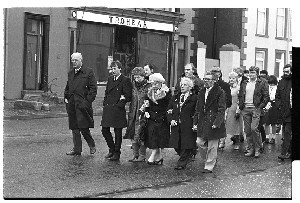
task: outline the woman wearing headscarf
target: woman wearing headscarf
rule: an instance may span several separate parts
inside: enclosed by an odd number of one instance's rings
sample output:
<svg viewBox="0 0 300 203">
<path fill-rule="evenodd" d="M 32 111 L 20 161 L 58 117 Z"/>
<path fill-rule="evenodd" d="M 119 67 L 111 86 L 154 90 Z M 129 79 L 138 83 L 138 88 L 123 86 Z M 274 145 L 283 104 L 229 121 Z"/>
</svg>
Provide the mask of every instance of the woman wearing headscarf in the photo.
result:
<svg viewBox="0 0 300 203">
<path fill-rule="evenodd" d="M 173 96 L 170 103 L 168 107 L 168 119 L 171 125 L 171 134 L 169 147 L 174 148 L 177 153 L 180 157 L 175 168 L 176 170 L 180 170 L 184 169 L 191 160 L 192 155 L 194 150 L 197 146 L 196 145 L 197 134 L 193 130 L 193 118 L 197 101 L 197 95 L 192 92 L 193 85 L 193 81 L 189 78 L 183 77 L 180 82 L 180 93 Z"/>
<path fill-rule="evenodd" d="M 147 95 L 148 99 L 148 103 L 145 109 L 145 116 L 147 119 L 147 123 L 145 131 L 146 133 L 145 138 L 146 136 L 145 143 L 146 147 L 152 150 L 151 154 L 147 162 L 150 165 L 157 165 L 163 163 L 163 159 L 161 151 L 163 148 L 167 148 L 169 144 L 170 131 L 169 126 L 166 115 L 167 115 L 167 109 L 169 102 L 171 98 L 171 92 L 169 88 L 164 84 L 165 80 L 160 73 L 154 73 L 149 76 L 149 82 L 152 84 L 148 91 Z"/>
<path fill-rule="evenodd" d="M 234 144 L 234 148 L 235 150 L 239 150 L 240 146 L 240 137 L 243 136 L 243 125 L 242 116 L 240 116 L 240 110 L 238 107 L 238 95 L 240 87 L 238 83 L 238 75 L 236 72 L 233 72 L 229 73 L 229 82 L 231 91 L 232 101 L 232 105 L 227 109 L 226 124 L 226 135 L 234 138 L 231 140 L 235 140 Z"/>
<path fill-rule="evenodd" d="M 131 139 L 132 144 L 133 156 L 128 162 L 141 162 L 145 161 L 146 155 L 146 148 L 143 137 L 141 137 L 140 131 L 142 119 L 142 116 L 139 111 L 143 104 L 147 96 L 148 90 L 151 86 L 145 78 L 145 70 L 141 67 L 136 67 L 132 70 L 133 80 L 134 78 L 132 93 L 132 98 L 129 109 L 128 118 L 128 125 L 125 134 L 123 138 L 126 139 Z"/>
</svg>

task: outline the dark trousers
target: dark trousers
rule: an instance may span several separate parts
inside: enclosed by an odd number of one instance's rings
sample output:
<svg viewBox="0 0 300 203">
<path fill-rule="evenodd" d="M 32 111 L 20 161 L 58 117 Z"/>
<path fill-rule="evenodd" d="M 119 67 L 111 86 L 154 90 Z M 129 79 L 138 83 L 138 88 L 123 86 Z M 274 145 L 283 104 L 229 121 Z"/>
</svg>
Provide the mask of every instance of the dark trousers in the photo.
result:
<svg viewBox="0 0 300 203">
<path fill-rule="evenodd" d="M 282 132 L 283 140 L 281 148 L 281 154 L 285 155 L 287 153 L 291 153 L 291 145 L 292 135 L 292 131 L 291 122 L 287 122 L 287 123 L 284 122 L 282 126 Z"/>
<path fill-rule="evenodd" d="M 122 141 L 122 128 L 114 128 L 115 136 L 115 140 L 114 142 L 113 137 L 110 131 L 110 127 L 102 127 L 102 134 L 106 141 L 107 145 L 109 148 L 109 152 L 113 153 L 117 152 L 118 153 L 122 153 L 120 152 Z"/>
<path fill-rule="evenodd" d="M 74 146 L 73 150 L 77 153 L 81 153 L 82 151 L 82 142 L 81 135 L 82 133 L 83 137 L 86 141 L 89 147 L 95 147 L 95 142 L 91 135 L 89 128 L 83 128 L 79 129 L 76 129 L 72 130 L 73 138 L 73 142 Z"/>
<path fill-rule="evenodd" d="M 181 166 L 185 167 L 187 165 L 191 158 L 195 149 L 181 149 L 181 142 L 182 136 L 181 138 L 182 133 L 181 132 L 181 127 L 179 123 L 179 135 L 178 148 L 175 148 L 175 150 L 180 157 L 177 163 L 177 166 Z"/>
<path fill-rule="evenodd" d="M 265 142 L 266 138 L 266 135 L 264 125 L 263 127 L 264 121 L 264 116 L 262 116 L 261 115 L 259 124 L 258 128 L 260 132 L 262 140 L 262 142 Z"/>
</svg>

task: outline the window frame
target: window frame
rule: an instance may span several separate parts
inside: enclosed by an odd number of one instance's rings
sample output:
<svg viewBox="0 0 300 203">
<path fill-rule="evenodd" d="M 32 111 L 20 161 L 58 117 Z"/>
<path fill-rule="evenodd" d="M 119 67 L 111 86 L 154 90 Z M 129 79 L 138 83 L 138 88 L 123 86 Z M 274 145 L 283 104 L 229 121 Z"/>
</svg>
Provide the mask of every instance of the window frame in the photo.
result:
<svg viewBox="0 0 300 203">
<path fill-rule="evenodd" d="M 286 39 L 287 33 L 287 9 L 285 8 L 277 8 L 276 13 L 276 37 L 274 38 L 279 39 Z M 280 9 L 284 9 L 284 17 L 283 22 L 284 24 L 282 30 L 283 28 L 283 36 L 278 36 L 278 11 Z"/>
<path fill-rule="evenodd" d="M 254 35 L 261 37 L 270 37 L 268 36 L 268 32 L 269 16 L 269 8 L 265 8 L 265 12 L 264 27 L 264 34 L 258 33 L 258 28 L 259 16 L 259 12 L 262 12 L 258 9 L 260 8 L 257 8 L 257 13 L 256 28 L 256 34 Z"/>
<path fill-rule="evenodd" d="M 283 74 L 281 70 L 280 72 L 280 67 L 278 67 L 278 76 L 277 76 L 275 71 L 277 71 L 276 66 L 277 61 L 275 60 L 277 60 L 276 55 L 278 53 L 284 54 L 283 59 L 284 60 L 283 63 L 282 69 L 283 67 L 286 63 L 286 50 L 283 50 L 275 49 L 275 54 L 274 61 L 275 59 L 274 64 L 274 75 L 277 77 L 279 77 Z"/>
<path fill-rule="evenodd" d="M 260 48 L 256 47 L 255 50 L 255 59 L 254 63 L 256 67 L 257 61 L 257 52 L 264 52 L 264 56 L 263 69 L 261 70 L 267 70 L 268 68 L 267 69 L 268 65 L 267 67 L 268 63 L 268 49 L 266 48 Z"/>
</svg>

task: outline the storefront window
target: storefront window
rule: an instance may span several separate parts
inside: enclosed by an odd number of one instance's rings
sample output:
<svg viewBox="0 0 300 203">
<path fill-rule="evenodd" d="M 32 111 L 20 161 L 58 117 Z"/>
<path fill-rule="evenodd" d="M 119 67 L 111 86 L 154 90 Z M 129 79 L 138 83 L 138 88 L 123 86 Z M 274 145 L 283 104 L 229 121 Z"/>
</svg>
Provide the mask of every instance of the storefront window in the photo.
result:
<svg viewBox="0 0 300 203">
<path fill-rule="evenodd" d="M 82 53 L 83 57 L 83 65 L 92 68 L 95 74 L 98 84 L 106 83 L 108 76 L 108 58 L 112 53 L 112 51 L 113 27 L 108 25 L 86 22 L 82 22 L 78 21 L 77 38 L 77 51 Z"/>
<path fill-rule="evenodd" d="M 170 35 L 162 33 L 147 32 L 143 32 L 142 31 L 138 32 L 138 39 L 140 43 L 138 46 L 138 58 L 140 66 L 142 66 L 148 63 L 152 64 L 154 67 L 154 72 L 158 72 L 162 74 L 166 80 L 167 82 L 168 80 L 168 73 L 169 65 L 168 61 L 169 55 L 168 57 L 169 51 L 169 39 Z"/>
</svg>

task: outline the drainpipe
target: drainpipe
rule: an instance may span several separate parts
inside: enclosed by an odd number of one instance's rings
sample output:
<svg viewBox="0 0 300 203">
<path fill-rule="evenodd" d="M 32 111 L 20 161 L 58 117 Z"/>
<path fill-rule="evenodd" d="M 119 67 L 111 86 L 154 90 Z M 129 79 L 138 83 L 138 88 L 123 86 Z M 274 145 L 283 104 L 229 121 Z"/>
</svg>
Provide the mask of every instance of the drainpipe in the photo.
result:
<svg viewBox="0 0 300 203">
<path fill-rule="evenodd" d="M 8 9 L 6 8 L 4 8 L 4 22 L 3 20 L 4 24 L 4 44 L 5 42 L 4 47 L 4 79 L 3 83 L 4 81 L 4 86 L 3 91 L 4 89 L 3 95 L 5 99 L 6 92 L 6 88 L 7 74 L 7 63 L 8 57 L 7 59 L 8 45 L 7 33 L 8 29 L 8 22 L 7 18 L 8 14 Z"/>
<path fill-rule="evenodd" d="M 218 13 L 218 8 L 214 8 L 214 17 L 213 32 L 213 39 L 212 54 L 212 58 L 215 59 L 216 59 L 216 54 L 217 38 L 217 29 Z"/>
<path fill-rule="evenodd" d="M 290 56 L 289 52 L 290 48 L 290 41 L 291 37 L 290 34 L 291 36 L 290 30 L 291 32 L 290 23 L 291 18 L 290 14 L 291 16 L 290 10 L 292 9 L 288 8 L 287 17 L 287 49 L 286 53 L 287 51 L 286 58 L 286 64 L 288 64 L 290 60 Z"/>
</svg>

